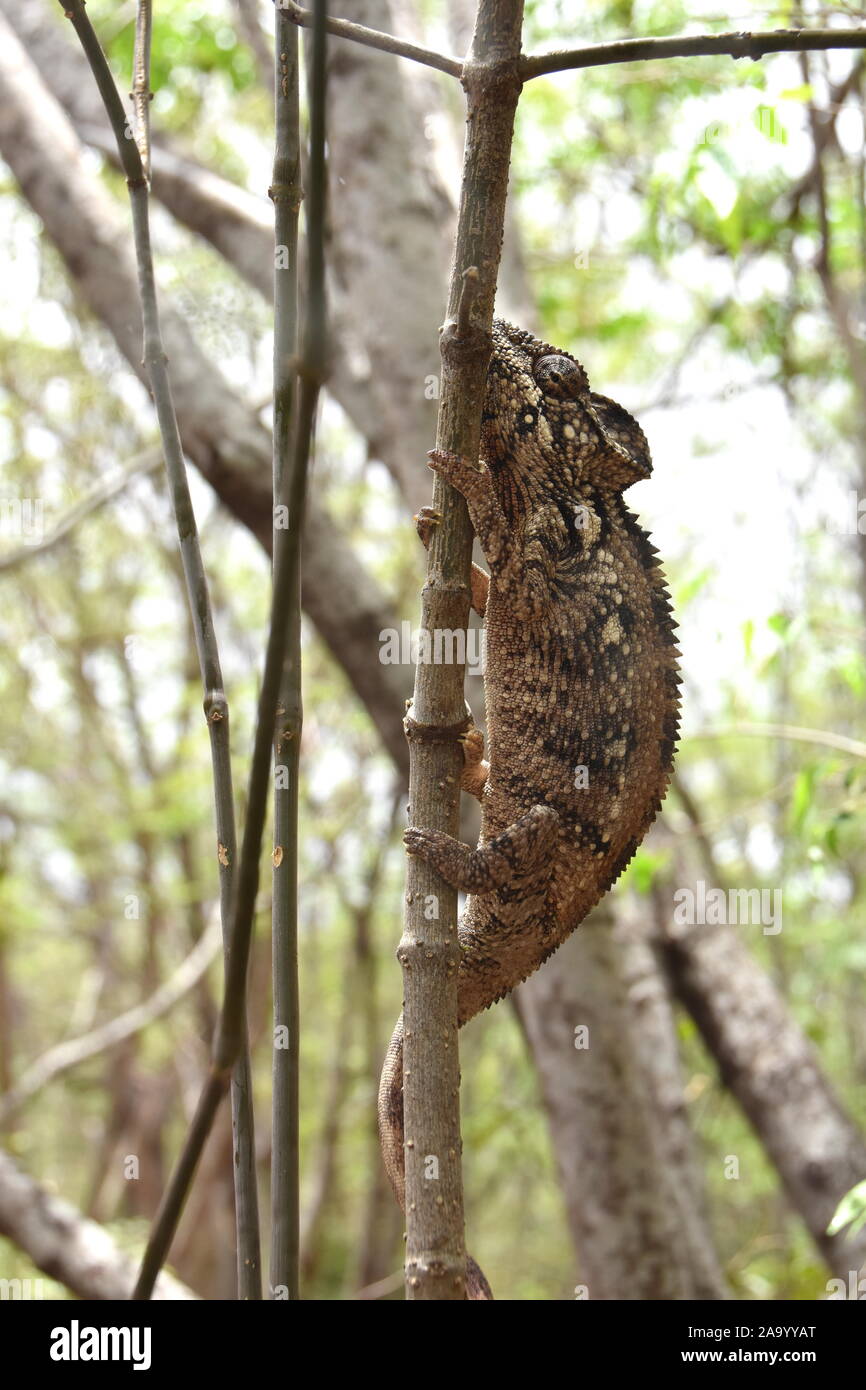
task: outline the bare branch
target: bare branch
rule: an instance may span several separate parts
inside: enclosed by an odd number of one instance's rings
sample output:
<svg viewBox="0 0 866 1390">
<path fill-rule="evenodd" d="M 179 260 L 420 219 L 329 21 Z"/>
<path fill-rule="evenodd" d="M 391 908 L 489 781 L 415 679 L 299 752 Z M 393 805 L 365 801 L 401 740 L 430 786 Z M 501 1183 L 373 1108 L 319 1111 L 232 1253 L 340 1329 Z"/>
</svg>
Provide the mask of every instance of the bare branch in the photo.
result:
<svg viewBox="0 0 866 1390">
<path fill-rule="evenodd" d="M 764 33 L 747 32 L 624 39 L 524 58 L 520 66 L 523 80 L 559 71 L 666 58 L 723 55 L 757 61 L 773 52 L 842 48 L 866 48 L 866 27 L 852 30 L 834 29 L 812 29 L 780 30 Z"/>
<path fill-rule="evenodd" d="M 523 81 L 560 71 L 677 57 L 727 55 L 735 59 L 749 58 L 756 62 L 770 53 L 841 48 L 866 48 L 866 28 L 847 30 L 841 29 L 781 29 L 764 33 L 745 31 L 712 34 L 620 39 L 605 43 L 525 57 L 520 62 L 520 74 Z M 463 75 L 463 61 L 346 20 L 328 18 L 328 33 L 420 63 L 459 78 Z M 291 0 L 279 6 L 288 10 L 288 17 L 299 26 L 310 27 L 312 15 Z"/>
<path fill-rule="evenodd" d="M 5 1236 L 29 1256 L 38 1269 L 62 1283 L 82 1300 L 121 1300 L 127 1297 L 134 1278 L 133 1259 L 120 1249 L 105 1229 L 23 1172 L 8 1155 L 0 1150 L 0 1236 Z M 153 1294 L 157 1300 L 194 1300 L 197 1296 L 172 1276 L 162 1273 Z"/>
<path fill-rule="evenodd" d="M 37 544 L 21 546 L 0 559 L 0 574 L 16 570 L 33 558 L 51 551 L 72 533 L 78 524 L 122 492 L 136 476 L 149 474 L 159 470 L 162 464 L 162 449 L 151 448 L 135 456 L 117 473 L 96 485 L 85 497 L 65 514 L 50 533 Z"/>
<path fill-rule="evenodd" d="M 199 1159 L 244 1039 L 246 984 L 255 905 L 259 881 L 259 861 L 271 780 L 272 745 L 288 637 L 287 617 L 299 592 L 300 548 L 312 433 L 325 363 L 324 258 L 324 110 L 324 9 L 317 11 L 312 64 L 310 138 L 310 188 L 308 221 L 307 314 L 299 372 L 299 387 L 292 434 L 292 457 L 283 474 L 283 490 L 274 503 L 290 520 L 286 544 L 275 558 L 270 622 L 247 793 L 247 811 L 233 896 L 223 1005 L 214 1043 L 211 1068 L 178 1163 L 157 1214 L 133 1296 L 136 1301 L 149 1299 L 157 1275 L 167 1255 Z"/>
<path fill-rule="evenodd" d="M 403 1193 L 407 1226 L 406 1298 L 419 1301 L 493 1297 L 482 1273 L 465 1255 L 460 1157 L 457 969 L 460 953 L 456 928 L 457 893 L 430 864 L 410 854 L 407 866 L 403 935 L 397 953 L 403 969 L 404 1025 L 395 1031 L 380 1087 L 380 1114 L 399 1115 L 399 1072 L 403 1078 L 402 1121 L 382 1124 L 383 1154 L 396 1193 Z M 479 457 L 482 401 L 492 344 L 490 332 L 503 232 L 514 117 L 520 95 L 519 60 L 523 0 L 480 0 L 464 83 L 467 95 L 467 132 L 447 317 L 440 339 L 442 384 L 436 442 L 437 450 L 473 460 Z M 457 835 L 459 826 L 459 786 L 464 757 L 456 736 L 465 728 L 464 665 L 419 662 L 406 730 L 410 743 L 410 824 Z M 428 555 L 427 582 L 422 593 L 421 629 L 430 632 L 467 628 L 472 531 L 464 499 L 437 474 L 432 502 L 443 523 L 435 529 Z M 441 1155 L 437 1183 L 427 1181 L 425 1155 Z M 439 905 L 435 919 L 425 911 L 431 896 Z"/>
<path fill-rule="evenodd" d="M 219 952 L 221 928 L 218 914 L 214 914 L 206 930 L 190 953 L 170 977 L 149 998 L 107 1022 L 78 1037 L 66 1040 L 51 1048 L 26 1070 L 12 1090 L 0 1099 L 0 1125 L 5 1124 L 12 1114 L 60 1074 L 104 1052 L 144 1029 L 175 1006 L 198 982 Z"/>
<path fill-rule="evenodd" d="M 828 731 L 774 723 L 735 722 L 729 725 L 713 727 L 698 731 L 690 737 L 698 739 L 713 739 L 741 735 L 804 742 L 826 747 L 860 759 L 866 759 L 866 743 L 862 742 Z"/>
<path fill-rule="evenodd" d="M 336 37 L 348 39 L 363 45 L 406 58 L 459 78 L 462 73 L 463 64 L 460 60 L 422 47 L 415 44 L 353 22 L 329 17 L 326 22 L 328 33 Z M 278 0 L 278 8 L 286 10 L 290 20 L 300 27 L 312 27 L 313 14 L 290 1 Z"/>
<path fill-rule="evenodd" d="M 236 957 L 236 935 L 231 917 L 237 849 L 230 751 L 229 704 L 225 693 L 212 610 L 191 497 L 160 322 L 149 222 L 149 186 L 137 144 L 126 138 L 127 127 L 122 105 L 109 66 L 81 0 L 60 0 L 89 62 L 114 134 L 129 191 L 143 329 L 143 359 L 157 414 L 197 651 L 211 751 L 217 839 L 216 853 L 228 981 L 229 967 Z M 258 1273 L 260 1266 L 252 1089 L 245 1014 L 241 998 L 236 1046 L 225 1074 L 215 1062 L 208 1085 L 208 1105 L 180 1162 L 186 1174 L 176 1190 L 175 1224 L 222 1093 L 231 1084 L 233 1128 L 236 1157 L 234 1168 L 236 1211 L 238 1218 L 238 1261 L 242 1271 Z M 138 38 L 136 68 L 143 67 L 146 92 L 148 43 Z M 151 1259 L 148 1295 L 161 1264 L 154 1261 L 152 1235 L 144 1261 Z M 243 1244 L 250 1230 L 254 1237 L 251 1244 Z M 223 1017 L 230 1004 L 224 998 Z"/>
<path fill-rule="evenodd" d="M 286 619 L 287 637 L 274 732 L 274 763 L 283 775 L 275 777 L 273 824 L 272 978 L 274 1026 L 286 1035 L 286 1045 L 273 1048 L 270 1285 L 272 1297 L 299 1298 L 300 1257 L 299 1156 L 298 815 L 301 737 L 303 725 L 299 575 L 295 575 Z M 299 34 L 279 5 L 274 13 L 276 66 L 274 74 L 275 127 L 273 174 L 269 194 L 274 203 L 273 498 L 284 498 L 293 461 L 292 434 L 297 404 L 298 296 L 298 223 L 302 199 L 299 92 Z M 292 533 L 275 506 L 273 537 L 274 574 L 284 564 Z M 299 519 L 292 513 L 289 524 L 297 530 Z"/>
<path fill-rule="evenodd" d="M 151 164 L 150 103 L 152 96 L 150 89 L 150 67 L 152 24 L 152 0 L 137 0 L 136 25 L 135 29 L 133 89 L 131 95 L 134 113 L 134 133 L 145 176 L 149 185 L 151 176 Z"/>
</svg>

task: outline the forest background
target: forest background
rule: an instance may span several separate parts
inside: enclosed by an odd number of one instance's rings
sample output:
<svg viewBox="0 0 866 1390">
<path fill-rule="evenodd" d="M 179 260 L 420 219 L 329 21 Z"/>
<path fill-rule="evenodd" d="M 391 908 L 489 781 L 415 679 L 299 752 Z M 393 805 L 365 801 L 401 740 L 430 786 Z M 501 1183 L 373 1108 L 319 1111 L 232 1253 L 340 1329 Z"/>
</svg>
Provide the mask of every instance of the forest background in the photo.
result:
<svg viewBox="0 0 866 1390">
<path fill-rule="evenodd" d="M 613 896 L 534 981 L 460 1035 L 469 1245 L 502 1298 L 566 1299 L 585 1282 L 597 1297 L 817 1298 L 862 1264 L 866 1250 L 825 1234 L 838 1200 L 866 1175 L 863 872 L 866 547 L 858 502 L 866 487 L 866 232 L 862 55 L 833 52 L 744 60 L 693 58 L 536 78 L 519 107 L 498 312 L 581 358 L 596 389 L 621 401 L 646 428 L 655 475 L 628 497 L 658 545 L 671 582 L 684 656 L 684 729 L 676 782 L 660 820 Z M 0 1114 L 3 1147 L 16 1166 L 102 1225 L 122 1249 L 139 1250 L 196 1099 L 220 998 L 209 771 L 192 642 L 149 396 L 133 374 L 140 347 L 129 328 L 128 211 L 97 94 L 56 4 L 0 0 L 0 37 L 27 120 L 0 116 L 0 232 L 5 250 L 0 381 L 3 498 L 31 500 L 23 512 L 4 502 L 1 547 Z M 381 1175 L 374 1125 L 376 1077 L 400 1000 L 399 939 L 406 750 L 399 725 L 413 667 L 383 660 L 387 634 L 416 621 L 424 560 L 410 518 L 429 498 L 441 323 L 459 172 L 463 109 L 453 80 L 336 39 L 329 44 L 329 291 L 335 352 L 318 430 L 304 570 L 305 701 L 301 919 L 303 1296 L 314 1299 L 400 1296 L 400 1219 Z M 248 0 L 162 0 L 153 47 L 154 242 L 176 392 L 231 701 L 237 787 L 243 787 L 268 604 L 271 227 L 271 7 Z M 528 4 L 525 48 L 535 50 L 626 35 L 865 22 L 860 10 L 585 3 L 578 35 L 570 4 Z M 176 1276 L 203 1297 L 229 1297 L 234 1277 L 230 1127 L 223 1113 L 171 1256 Z M 468 48 L 471 5 L 345 0 L 342 16 L 459 54 Z M 675 894 L 698 885 L 781 893 L 781 928 L 677 923 Z M 266 894 L 251 966 L 250 1020 L 257 1099 L 266 1115 L 272 1055 Z M 148 1023 L 79 1064 L 56 1070 L 56 1047 L 143 1003 Z M 90 0 L 88 11 L 125 90 L 131 69 L 133 6 Z M 18 1245 L 0 1243 L 4 1275 L 38 1274 Z M 171 1002 L 158 993 L 199 944 L 195 965 Z M 258 1126 L 262 1184 L 269 1160 L 266 1122 Z"/>
</svg>

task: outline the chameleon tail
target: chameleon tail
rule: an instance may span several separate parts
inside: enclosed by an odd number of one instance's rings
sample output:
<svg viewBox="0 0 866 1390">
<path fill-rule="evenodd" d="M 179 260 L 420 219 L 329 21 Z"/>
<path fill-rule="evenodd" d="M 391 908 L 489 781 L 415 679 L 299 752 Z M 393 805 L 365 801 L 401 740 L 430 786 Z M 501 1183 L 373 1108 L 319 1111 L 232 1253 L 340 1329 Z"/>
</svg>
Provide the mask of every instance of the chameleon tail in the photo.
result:
<svg viewBox="0 0 866 1390">
<path fill-rule="evenodd" d="M 403 1085 L 403 1017 L 401 1013 L 389 1044 L 381 1076 L 378 1097 L 378 1119 L 380 1142 L 385 1170 L 399 1205 L 405 1212 L 404 1136 L 402 1089 Z"/>
<path fill-rule="evenodd" d="M 378 1114 L 380 1141 L 385 1169 L 393 1190 L 401 1208 L 405 1213 L 404 1133 L 403 1106 L 403 1019 L 401 1014 L 388 1048 L 380 1082 L 378 1101 Z M 489 1283 L 474 1259 L 467 1255 L 466 1276 L 466 1298 L 473 1301 L 493 1301 L 493 1295 Z"/>
</svg>

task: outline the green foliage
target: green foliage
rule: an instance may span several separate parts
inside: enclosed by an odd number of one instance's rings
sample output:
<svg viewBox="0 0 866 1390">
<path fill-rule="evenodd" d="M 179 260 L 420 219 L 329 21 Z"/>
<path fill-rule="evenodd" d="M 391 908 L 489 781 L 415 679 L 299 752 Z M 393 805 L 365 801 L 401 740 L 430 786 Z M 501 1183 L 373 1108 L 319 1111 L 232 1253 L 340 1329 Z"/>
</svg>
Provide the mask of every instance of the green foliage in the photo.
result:
<svg viewBox="0 0 866 1390">
<path fill-rule="evenodd" d="M 854 1235 L 866 1225 L 866 1179 L 849 1191 L 839 1204 L 827 1229 L 828 1235 L 835 1235 L 849 1226 L 848 1235 Z"/>
<path fill-rule="evenodd" d="M 206 79 L 213 73 L 226 78 L 233 92 L 245 91 L 255 79 L 254 64 L 249 49 L 239 42 L 230 5 L 200 3 L 196 0 L 163 0 L 155 14 L 151 66 L 151 86 L 155 92 L 168 91 L 190 118 L 201 113 L 201 106 L 195 95 L 206 90 Z M 117 6 L 110 0 L 90 0 L 91 19 L 107 51 L 121 72 L 132 73 L 135 24 L 133 11 L 122 9 L 119 21 Z"/>
</svg>

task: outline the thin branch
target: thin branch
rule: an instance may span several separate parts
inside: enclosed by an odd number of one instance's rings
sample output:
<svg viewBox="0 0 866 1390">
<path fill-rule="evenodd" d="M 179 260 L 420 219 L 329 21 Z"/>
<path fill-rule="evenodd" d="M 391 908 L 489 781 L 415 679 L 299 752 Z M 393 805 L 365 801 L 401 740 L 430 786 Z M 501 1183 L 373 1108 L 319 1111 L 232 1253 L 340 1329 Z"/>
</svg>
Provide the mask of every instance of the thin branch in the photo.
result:
<svg viewBox="0 0 866 1390">
<path fill-rule="evenodd" d="M 836 122 L 849 96 L 857 89 L 866 68 L 866 56 L 861 56 L 852 66 L 845 78 L 839 84 L 832 86 L 823 113 L 824 119 L 814 124 L 814 154 L 810 167 L 786 194 L 786 199 L 790 204 L 792 214 L 797 211 L 803 196 L 814 187 L 822 154 L 832 144 L 838 145 Z M 814 102 L 809 105 L 814 110 Z"/>
<path fill-rule="evenodd" d="M 866 29 L 782 29 L 765 33 L 746 31 L 713 34 L 625 39 L 521 58 L 520 74 L 523 81 L 558 71 L 676 57 L 727 55 L 735 59 L 748 58 L 756 61 L 773 52 L 844 48 L 866 48 Z M 420 63 L 459 78 L 463 75 L 463 61 L 346 20 L 328 18 L 328 33 Z M 312 14 L 290 0 L 278 0 L 278 7 L 286 10 L 290 21 L 307 28 L 312 23 Z"/>
<path fill-rule="evenodd" d="M 462 75 L 463 64 L 459 59 L 427 49 L 415 44 L 353 22 L 329 17 L 326 21 L 327 32 L 335 37 L 348 39 L 363 45 L 406 58 L 458 78 Z M 288 0 L 277 0 L 277 8 L 285 11 L 289 20 L 300 27 L 312 27 L 313 13 Z"/>
<path fill-rule="evenodd" d="M 299 756 L 303 717 L 300 677 L 300 614 L 297 582 L 293 584 L 287 620 L 287 643 L 274 736 L 275 783 L 274 788 L 272 943 L 273 1010 L 274 1028 L 272 1110 L 270 1296 L 299 1299 L 300 1229 L 299 1200 L 299 1002 L 297 941 Z M 297 251 L 301 188 L 298 30 L 280 6 L 275 12 L 275 133 L 273 174 L 269 194 L 274 203 L 273 498 L 283 497 L 292 458 L 291 439 L 296 393 L 298 296 Z M 273 567 L 284 563 L 290 532 L 276 507 L 273 522 Z"/>
<path fill-rule="evenodd" d="M 735 59 L 748 58 L 757 61 L 768 54 L 777 52 L 843 48 L 866 48 L 866 29 L 801 29 L 766 32 L 746 32 L 626 39 L 522 58 L 520 70 L 523 80 L 560 71 L 664 58 L 725 55 Z"/>
<path fill-rule="evenodd" d="M 715 739 L 741 735 L 804 742 L 826 747 L 860 759 L 866 759 L 866 743 L 862 742 L 828 731 L 774 723 L 736 722 L 729 725 L 712 727 L 697 731 L 691 735 L 691 739 Z"/>
<path fill-rule="evenodd" d="M 0 1125 L 5 1125 L 13 1113 L 59 1075 L 104 1052 L 143 1030 L 174 1007 L 200 980 L 218 953 L 221 931 L 218 915 L 214 915 L 209 925 L 193 949 L 170 977 L 145 1000 L 123 1013 L 80 1036 L 66 1040 L 48 1050 L 26 1070 L 12 1089 L 0 1099 Z"/>
<path fill-rule="evenodd" d="M 3 17 L 11 0 L 0 0 L 0 142 L 29 202 L 37 212 L 60 253 L 71 279 L 98 320 L 106 325 L 137 378 L 144 380 L 136 314 L 129 311 L 135 300 L 136 269 L 121 240 L 123 223 L 102 181 L 88 170 L 72 128 Z M 303 591 L 306 612 L 367 708 L 392 761 L 406 773 L 408 754 L 400 714 L 407 693 L 404 668 L 369 661 L 369 652 L 380 648 L 380 631 L 400 627 L 383 594 L 328 511 L 311 496 L 308 506 Z M 184 319 L 166 303 L 164 325 L 172 356 L 185 367 L 176 382 L 176 402 L 187 454 L 227 510 L 269 553 L 272 541 L 271 438 L 249 403 L 201 348 Z M 209 199 L 200 199 L 194 224 L 207 237 L 208 225 L 223 229 L 213 239 L 228 259 L 261 264 L 257 281 L 273 294 L 272 210 L 262 201 L 266 220 L 255 212 L 256 231 L 246 214 L 234 233 L 217 207 L 209 224 L 205 216 Z M 393 424 L 377 434 L 375 395 L 352 376 L 354 367 L 338 349 L 334 354 L 342 372 L 340 398 L 372 438 L 380 438 L 396 461 L 398 452 Z M 41 51 L 49 77 L 72 70 L 80 82 L 80 66 L 64 58 L 53 64 Z"/>
<path fill-rule="evenodd" d="M 151 178 L 151 166 L 150 103 L 152 99 L 150 88 L 150 68 L 152 25 L 152 0 L 137 0 L 133 66 L 133 89 L 131 94 L 134 114 L 134 133 L 145 176 L 149 185 Z"/>
<path fill-rule="evenodd" d="M 382 1299 L 395 1292 L 400 1288 L 403 1282 L 403 1272 L 397 1271 L 371 1284 L 362 1287 L 355 1295 L 356 1300 L 363 1301 L 372 1301 Z"/>
<path fill-rule="evenodd" d="M 403 934 L 397 954 L 403 968 L 404 1022 L 394 1033 L 380 1091 L 380 1104 L 390 1116 L 398 1114 L 400 1067 L 403 1081 L 402 1124 L 382 1123 L 383 1152 L 395 1192 L 405 1189 L 407 1300 L 456 1300 L 490 1296 L 483 1274 L 465 1256 L 459 1114 L 457 894 L 430 864 L 411 854 L 407 863 Z M 502 239 L 514 119 L 521 87 L 518 71 L 523 0 L 480 0 L 464 82 L 467 95 L 467 131 L 446 324 L 441 334 L 442 382 L 436 440 L 437 450 L 474 460 L 479 457 L 482 401 L 492 345 L 490 333 Z M 418 662 L 407 732 L 410 742 L 410 823 L 456 836 L 459 826 L 459 789 L 463 757 L 456 735 L 466 727 L 463 664 Z M 437 474 L 432 505 L 442 518 L 430 544 L 420 626 L 428 632 L 467 628 L 472 532 L 464 499 Z M 438 1158 L 437 1182 L 428 1181 L 427 1156 Z M 429 902 L 437 903 L 437 914 L 427 912 Z"/>
<path fill-rule="evenodd" d="M 312 82 L 307 320 L 293 433 L 291 466 L 286 471 L 286 491 L 276 500 L 290 520 L 289 537 L 275 564 L 270 625 L 258 710 L 247 797 L 248 808 L 233 895 L 224 1000 L 213 1052 L 213 1062 L 185 1146 L 156 1218 L 133 1297 L 137 1300 L 149 1298 L 157 1274 L 167 1255 L 186 1195 L 242 1042 L 245 1018 L 245 993 L 255 903 L 258 889 L 260 852 L 271 781 L 272 747 L 288 632 L 287 616 L 297 580 L 311 438 L 325 362 L 324 279 L 324 111 L 316 96 L 325 83 Z M 324 45 L 317 28 L 314 32 L 314 66 L 324 74 Z"/>
<path fill-rule="evenodd" d="M 123 106 L 106 59 L 81 0 L 60 0 L 61 7 L 72 23 L 91 68 L 112 127 L 129 190 L 144 334 L 144 362 L 156 409 L 176 523 L 190 610 L 192 615 L 210 742 L 215 803 L 221 916 L 226 957 L 232 960 L 234 939 L 229 924 L 235 874 L 236 840 L 229 734 L 229 708 L 224 688 L 212 612 L 161 333 L 149 225 L 149 189 L 137 143 L 126 137 L 127 124 Z M 243 1280 L 257 1279 L 260 1266 L 252 1088 L 246 1032 L 233 1057 L 239 1063 L 231 1084 L 235 1155 L 234 1175 L 238 1237 L 238 1264 Z M 175 1189 L 177 1220 L 201 1150 L 189 1145 L 181 1162 L 187 1161 L 186 1182 Z M 222 1093 L 218 1089 L 194 1123 L 198 1140 L 203 1145 Z M 145 1259 L 151 1257 L 148 1296 L 169 1245 L 157 1263 L 153 1261 L 152 1236 Z M 246 1245 L 244 1241 L 251 1231 L 255 1237 Z"/>
<path fill-rule="evenodd" d="M 161 467 L 163 459 L 162 448 L 150 448 L 135 456 L 116 474 L 95 486 L 85 497 L 65 514 L 50 533 L 38 544 L 21 546 L 9 554 L 0 558 L 0 574 L 16 570 L 33 558 L 49 552 L 69 536 L 80 523 L 126 489 L 135 477 L 155 472 Z"/>
</svg>

